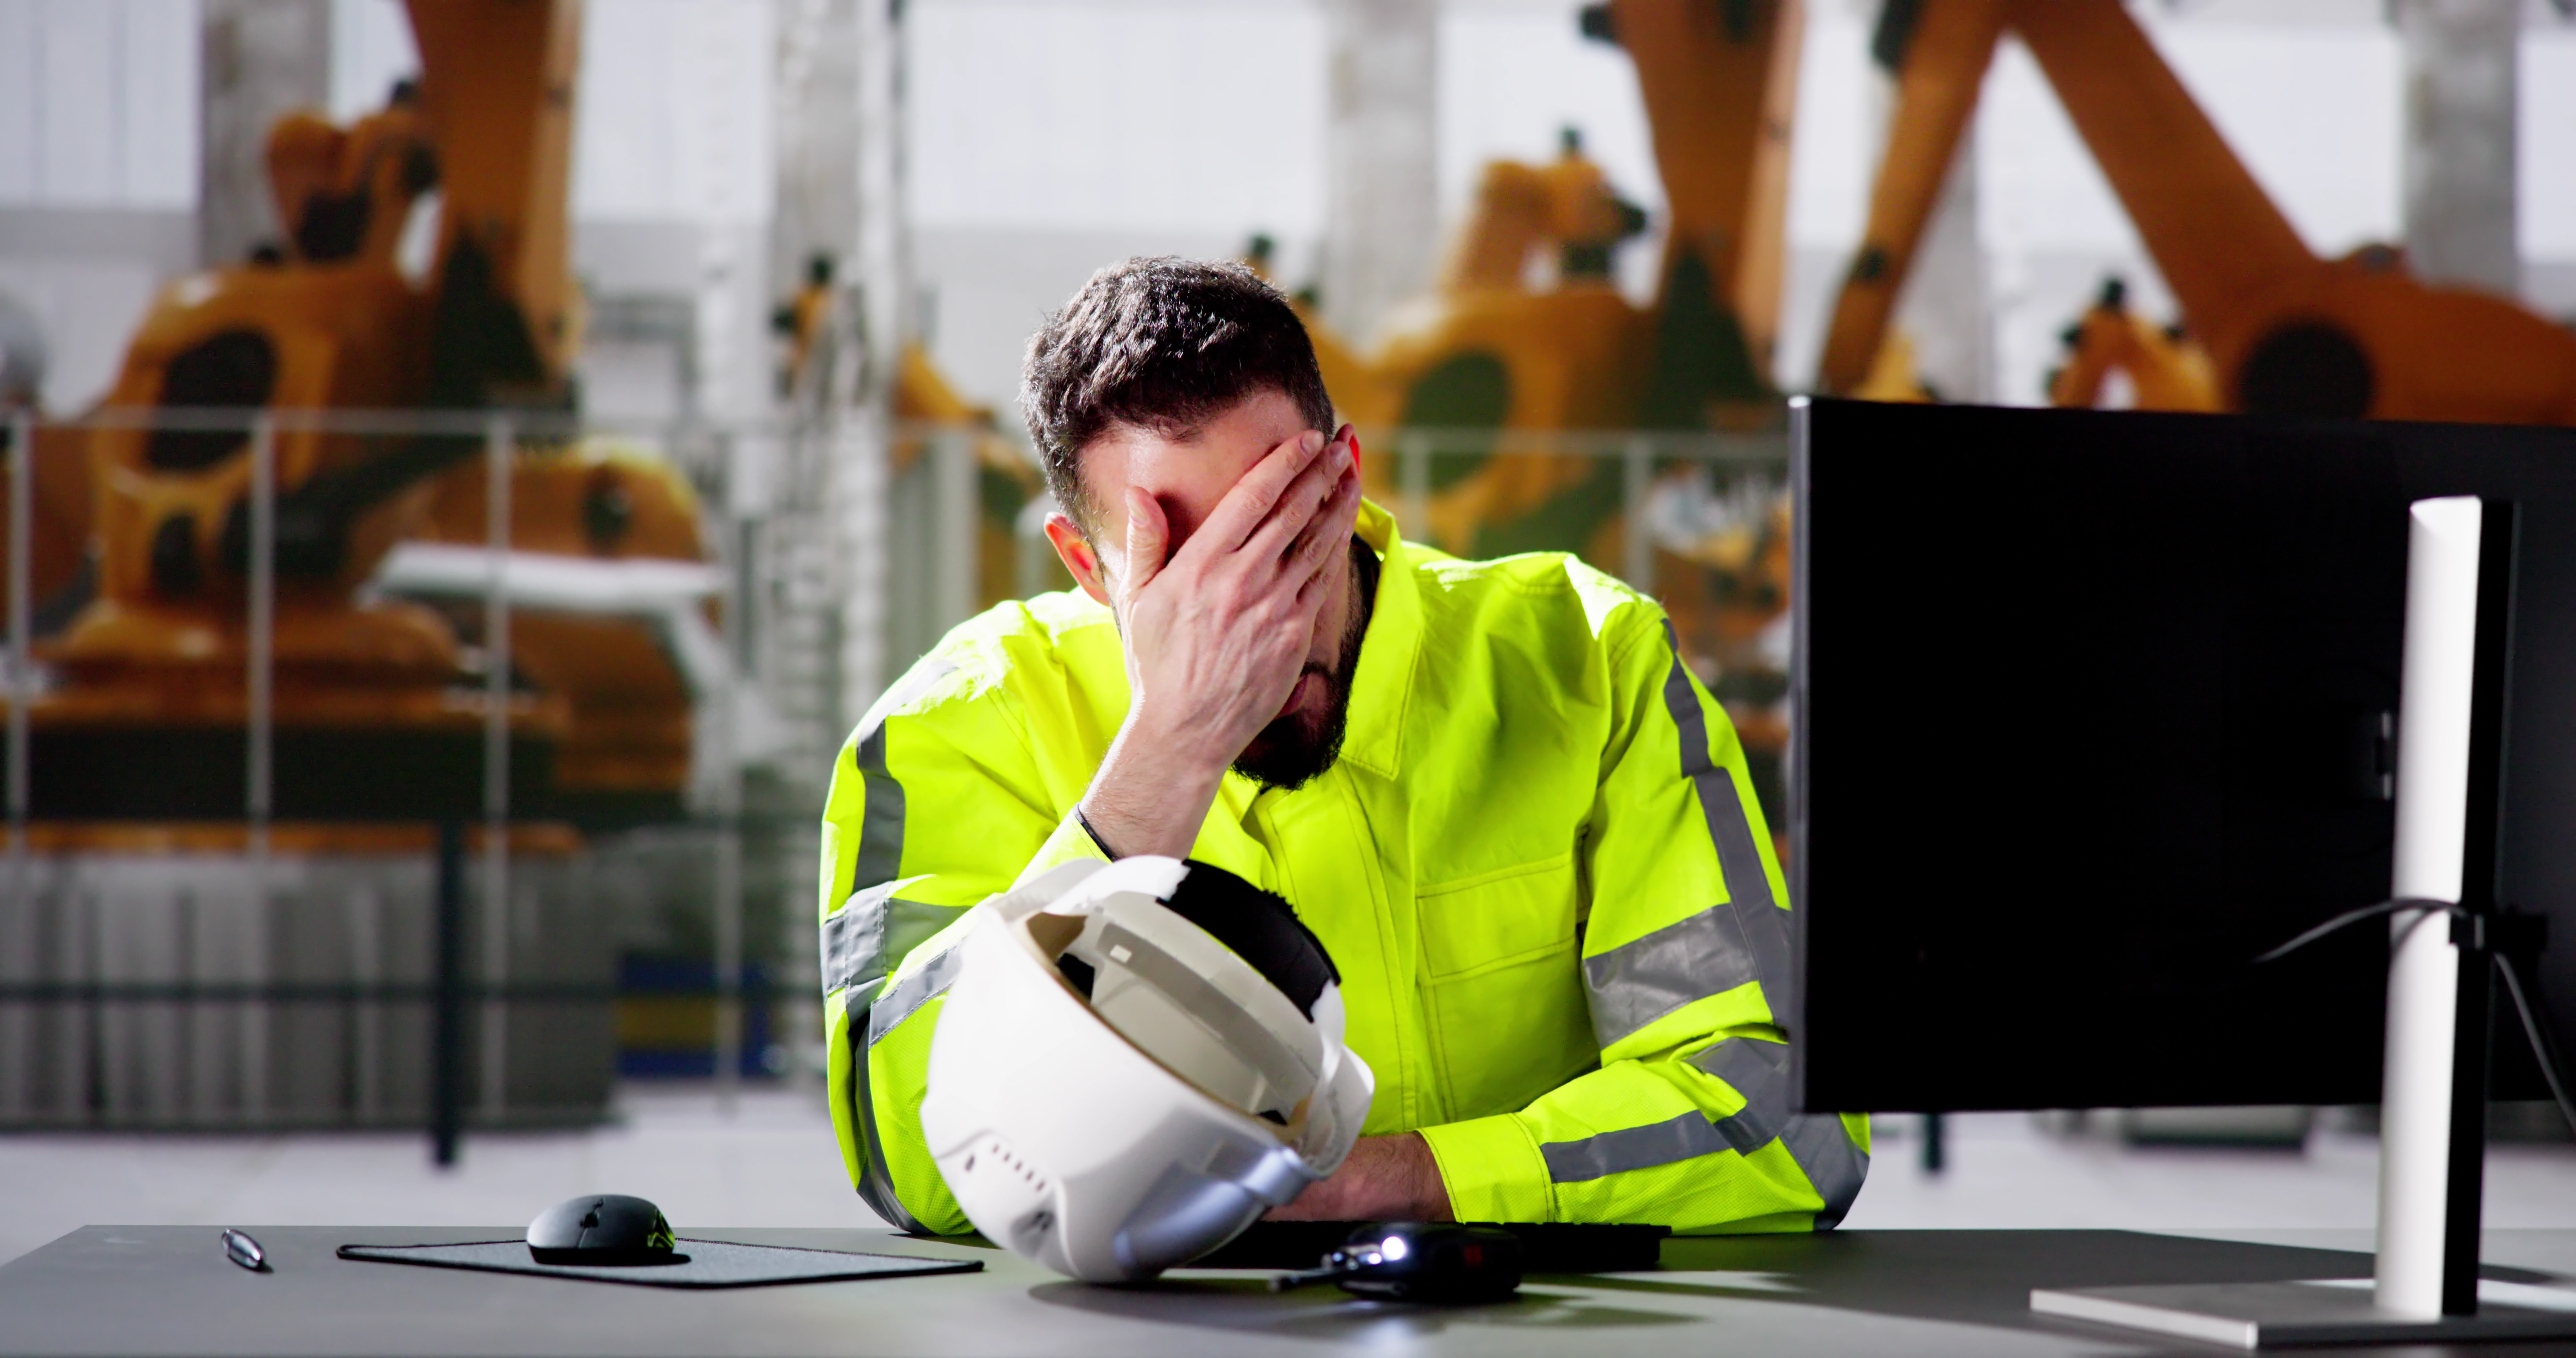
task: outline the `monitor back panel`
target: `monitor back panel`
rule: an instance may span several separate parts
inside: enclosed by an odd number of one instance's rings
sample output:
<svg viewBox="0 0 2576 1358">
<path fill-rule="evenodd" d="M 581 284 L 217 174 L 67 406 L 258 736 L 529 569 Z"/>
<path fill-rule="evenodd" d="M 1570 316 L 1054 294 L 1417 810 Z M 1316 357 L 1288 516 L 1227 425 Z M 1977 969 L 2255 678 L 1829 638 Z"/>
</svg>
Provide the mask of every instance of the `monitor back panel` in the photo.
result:
<svg viewBox="0 0 2576 1358">
<path fill-rule="evenodd" d="M 2549 634 L 2517 649 L 2507 792 L 2506 899 L 2544 905 L 2576 891 L 2576 724 L 2576 680 L 2576 433 L 1817 401 L 1799 414 L 1790 833 L 1798 965 L 1793 1076 L 1804 1108 L 1876 1110 L 2371 1102 L 2378 1098 L 2386 931 L 2362 926 L 2273 965 L 2250 959 L 2336 912 L 2384 898 L 2390 881 L 2394 743 L 2409 501 L 2463 491 L 2513 495 L 2525 506 L 2520 635 Z M 2554 931 L 2552 997 L 2576 996 L 2576 918 Z"/>
</svg>

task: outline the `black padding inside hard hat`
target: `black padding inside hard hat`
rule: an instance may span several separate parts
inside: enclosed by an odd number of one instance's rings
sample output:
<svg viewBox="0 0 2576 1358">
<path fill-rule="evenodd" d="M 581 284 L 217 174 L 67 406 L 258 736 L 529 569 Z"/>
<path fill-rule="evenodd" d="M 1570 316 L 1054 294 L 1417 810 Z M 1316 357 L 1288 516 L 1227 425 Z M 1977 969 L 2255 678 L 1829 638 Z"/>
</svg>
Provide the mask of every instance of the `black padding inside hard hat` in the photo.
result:
<svg viewBox="0 0 2576 1358">
<path fill-rule="evenodd" d="M 1222 869 L 1190 859 L 1183 881 L 1163 903 L 1233 951 L 1292 1001 L 1311 1021 L 1314 1004 L 1327 984 L 1338 984 L 1340 977 L 1321 941 L 1305 926 L 1285 899 Z"/>
<path fill-rule="evenodd" d="M 1093 996 L 1096 980 L 1096 969 L 1089 963 L 1078 957 L 1069 949 L 1057 958 L 1055 965 L 1068 984 L 1078 991 L 1087 1002 Z"/>
</svg>

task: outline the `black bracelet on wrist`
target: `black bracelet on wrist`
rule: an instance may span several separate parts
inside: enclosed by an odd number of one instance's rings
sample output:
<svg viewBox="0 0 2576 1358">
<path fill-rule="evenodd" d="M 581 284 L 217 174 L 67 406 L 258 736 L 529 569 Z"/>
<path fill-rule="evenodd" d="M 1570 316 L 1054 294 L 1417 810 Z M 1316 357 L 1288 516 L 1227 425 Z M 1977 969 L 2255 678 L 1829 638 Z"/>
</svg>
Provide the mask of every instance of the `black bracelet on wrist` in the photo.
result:
<svg viewBox="0 0 2576 1358">
<path fill-rule="evenodd" d="M 1104 856 L 1112 861 L 1116 861 L 1120 856 L 1090 822 L 1078 804 L 1074 809 L 1075 818 Z"/>
</svg>

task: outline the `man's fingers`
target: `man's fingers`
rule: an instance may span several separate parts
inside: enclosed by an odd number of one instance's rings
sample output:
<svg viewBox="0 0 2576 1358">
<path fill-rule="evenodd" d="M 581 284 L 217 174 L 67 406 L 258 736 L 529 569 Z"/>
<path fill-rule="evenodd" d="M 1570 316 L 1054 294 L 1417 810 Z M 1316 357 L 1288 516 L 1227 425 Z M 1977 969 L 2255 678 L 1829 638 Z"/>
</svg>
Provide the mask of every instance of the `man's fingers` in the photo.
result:
<svg viewBox="0 0 2576 1358">
<path fill-rule="evenodd" d="M 1124 594 L 1131 597 L 1160 573 L 1164 566 L 1168 537 L 1168 524 L 1153 497 L 1142 489 L 1130 486 L 1126 491 L 1128 519 L 1126 552 L 1129 578 Z"/>
<path fill-rule="evenodd" d="M 1286 577 L 1296 582 L 1300 604 L 1319 592 L 1323 581 L 1330 577 L 1329 564 L 1351 541 L 1360 494 L 1357 475 L 1352 474 L 1294 543 L 1282 570 Z"/>
<path fill-rule="evenodd" d="M 1346 472 L 1289 546 L 1283 568 L 1293 576 L 1320 570 L 1330 559 L 1337 548 L 1348 541 L 1353 531 L 1360 494 L 1359 480 L 1355 472 Z"/>
<path fill-rule="evenodd" d="M 1350 479 L 1348 451 L 1338 440 L 1281 493 L 1273 510 L 1244 543 L 1241 550 L 1249 560 L 1279 562 L 1283 568 L 1293 562 L 1295 541 L 1330 507 L 1343 482 Z"/>
<path fill-rule="evenodd" d="M 1271 450 L 1232 486 L 1191 539 L 1192 546 L 1207 538 L 1209 552 L 1230 552 L 1242 546 L 1269 517 L 1289 487 L 1321 456 L 1326 440 L 1322 432 L 1309 430 Z"/>
</svg>

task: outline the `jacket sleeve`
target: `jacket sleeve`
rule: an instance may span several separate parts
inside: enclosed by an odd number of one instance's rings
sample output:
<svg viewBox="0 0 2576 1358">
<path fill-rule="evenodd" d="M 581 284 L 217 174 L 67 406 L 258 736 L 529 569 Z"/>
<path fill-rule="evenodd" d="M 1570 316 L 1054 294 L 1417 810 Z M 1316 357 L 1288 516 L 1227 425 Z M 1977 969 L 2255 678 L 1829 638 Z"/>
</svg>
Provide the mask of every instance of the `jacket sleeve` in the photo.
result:
<svg viewBox="0 0 2576 1358">
<path fill-rule="evenodd" d="M 837 756 L 821 833 L 821 960 L 830 1110 L 851 1182 L 876 1213 L 901 1228 L 945 1234 L 970 1230 L 922 1141 L 919 1118 L 931 1034 L 974 903 L 1008 888 L 1020 874 L 1098 852 L 1077 818 L 1051 810 L 1017 704 L 1006 689 L 972 682 L 935 654 L 914 667 L 870 712 Z"/>
<path fill-rule="evenodd" d="M 1792 980 L 1785 888 L 1732 724 L 1679 659 L 1670 624 L 1654 606 L 1638 601 L 1610 649 L 1613 725 L 1581 851 L 1589 912 L 1583 927 L 1582 972 L 1601 1064 L 1515 1112 L 1424 1129 L 1460 1220 L 1641 1222 L 1692 1232 L 1830 1229 L 1851 1206 L 1866 1173 L 1870 1131 L 1864 1114 L 1793 1115 L 1787 1108 L 1787 1045 L 1778 1018 Z"/>
</svg>

